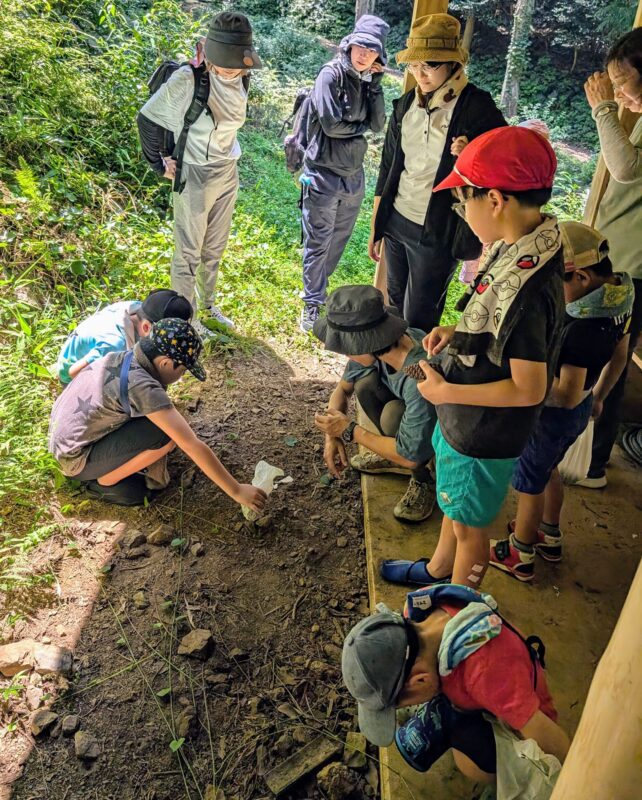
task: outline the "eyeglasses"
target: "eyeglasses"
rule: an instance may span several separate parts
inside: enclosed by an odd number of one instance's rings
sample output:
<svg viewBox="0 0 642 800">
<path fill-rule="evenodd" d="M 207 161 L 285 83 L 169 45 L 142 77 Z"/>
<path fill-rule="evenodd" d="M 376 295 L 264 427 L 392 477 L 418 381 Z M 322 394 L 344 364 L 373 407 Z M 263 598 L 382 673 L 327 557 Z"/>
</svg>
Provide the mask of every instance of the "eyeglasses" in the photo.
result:
<svg viewBox="0 0 642 800">
<path fill-rule="evenodd" d="M 414 74 L 414 73 L 418 73 L 429 74 L 430 72 L 434 72 L 440 69 L 447 62 L 422 62 L 417 64 L 408 64 L 407 69 Z"/>
<path fill-rule="evenodd" d="M 462 201 L 464 202 L 459 202 L 452 204 L 451 209 L 461 218 L 466 220 L 466 201 Z"/>
</svg>

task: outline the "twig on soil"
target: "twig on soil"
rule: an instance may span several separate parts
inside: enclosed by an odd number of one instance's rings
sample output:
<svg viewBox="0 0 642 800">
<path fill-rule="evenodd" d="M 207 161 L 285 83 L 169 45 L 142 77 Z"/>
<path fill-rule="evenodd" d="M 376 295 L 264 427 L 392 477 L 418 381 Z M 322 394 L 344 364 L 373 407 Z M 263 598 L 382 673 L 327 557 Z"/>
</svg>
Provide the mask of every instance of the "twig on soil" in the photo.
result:
<svg viewBox="0 0 642 800">
<path fill-rule="evenodd" d="M 300 604 L 304 599 L 307 595 L 308 591 L 306 590 L 300 594 L 297 598 L 294 603 L 291 611 L 290 618 L 294 621 L 296 620 L 296 616 L 298 608 Z"/>
</svg>

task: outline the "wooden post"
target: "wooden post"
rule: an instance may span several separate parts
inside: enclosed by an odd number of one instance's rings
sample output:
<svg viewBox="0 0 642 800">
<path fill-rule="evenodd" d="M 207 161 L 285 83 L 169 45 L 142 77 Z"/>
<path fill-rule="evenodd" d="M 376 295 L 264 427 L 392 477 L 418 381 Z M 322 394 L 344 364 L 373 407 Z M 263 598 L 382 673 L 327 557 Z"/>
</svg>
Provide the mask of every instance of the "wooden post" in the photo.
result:
<svg viewBox="0 0 642 800">
<path fill-rule="evenodd" d="M 411 25 L 416 19 L 426 15 L 438 13 L 447 13 L 448 9 L 448 0 L 414 0 L 413 12 L 412 16 Z M 382 292 L 387 303 L 388 302 L 387 289 L 387 273 L 385 261 L 385 254 L 383 244 L 381 250 L 381 258 L 376 267 L 374 281 L 374 286 Z M 414 79 L 409 71 L 406 71 L 404 79 L 403 89 L 403 93 L 406 92 L 415 85 Z"/>
<path fill-rule="evenodd" d="M 597 162 L 596 168 L 584 211 L 583 222 L 588 225 L 594 227 L 600 202 L 606 190 L 610 177 L 602 156 L 600 155 Z M 619 113 L 620 119 L 626 131 L 630 133 L 635 125 L 638 115 L 621 108 Z M 642 27 L 642 0 L 639 0 L 638 8 L 634 22 L 633 28 Z"/>
<path fill-rule="evenodd" d="M 642 706 L 642 670 L 639 665 L 642 651 L 642 561 L 631 585 L 628 596 L 608 646 L 599 663 L 592 681 L 578 729 L 550 800 L 584 800 L 589 797 L 604 800 L 637 800 L 641 797 L 642 775 L 642 741 L 641 734 Z"/>
</svg>

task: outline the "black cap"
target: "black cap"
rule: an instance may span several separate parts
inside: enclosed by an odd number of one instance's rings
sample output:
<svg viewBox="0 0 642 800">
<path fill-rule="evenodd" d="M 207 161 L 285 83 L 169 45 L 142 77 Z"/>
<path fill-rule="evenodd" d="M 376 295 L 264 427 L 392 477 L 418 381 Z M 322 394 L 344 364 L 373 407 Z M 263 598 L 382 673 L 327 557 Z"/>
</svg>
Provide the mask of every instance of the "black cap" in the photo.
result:
<svg viewBox="0 0 642 800">
<path fill-rule="evenodd" d="M 226 69 L 242 69 L 249 70 L 262 68 L 262 63 L 253 44 L 252 28 L 248 19 L 245 15 L 238 12 L 224 11 L 214 17 L 208 31 L 204 47 L 206 59 L 213 65 Z"/>
<path fill-rule="evenodd" d="M 167 318 L 177 318 L 188 321 L 192 318 L 193 313 L 193 309 L 190 302 L 182 295 L 171 289 L 155 289 L 150 292 L 146 299 L 142 302 L 141 309 L 144 316 L 151 322 L 157 322 L 162 319 Z"/>
<path fill-rule="evenodd" d="M 150 334 L 149 339 L 154 346 L 160 353 L 169 357 L 176 363 L 182 364 L 200 381 L 205 381 L 206 373 L 198 359 L 202 350 L 202 341 L 196 332 L 187 321 L 176 318 L 166 318 L 155 323 Z"/>
</svg>

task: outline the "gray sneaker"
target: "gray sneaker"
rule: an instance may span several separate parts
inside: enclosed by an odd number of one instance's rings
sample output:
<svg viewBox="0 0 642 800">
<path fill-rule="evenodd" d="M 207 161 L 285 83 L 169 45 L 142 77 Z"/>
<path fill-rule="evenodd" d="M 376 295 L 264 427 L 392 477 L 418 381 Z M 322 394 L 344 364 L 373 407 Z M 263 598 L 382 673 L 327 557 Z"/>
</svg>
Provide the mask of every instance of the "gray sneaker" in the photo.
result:
<svg viewBox="0 0 642 800">
<path fill-rule="evenodd" d="M 305 304 L 301 312 L 299 328 L 304 333 L 310 333 L 313 329 L 314 322 L 318 319 L 320 311 L 320 306 L 316 305 L 311 305 Z"/>
<path fill-rule="evenodd" d="M 394 516 L 401 521 L 418 522 L 425 520 L 432 514 L 434 507 L 436 498 L 435 487 L 434 483 L 421 483 L 411 477 L 408 487 L 404 495 L 397 504 L 393 511 Z"/>
<path fill-rule="evenodd" d="M 201 339 L 204 344 L 212 339 L 216 338 L 216 334 L 208 328 L 199 320 L 193 320 L 191 324 L 193 328 Z"/>
<path fill-rule="evenodd" d="M 357 454 L 350 459 L 350 463 L 352 468 L 360 472 L 371 474 L 380 474 L 391 473 L 405 475 L 410 475 L 411 471 L 389 460 L 385 459 L 370 450 L 362 454 Z"/>
<path fill-rule="evenodd" d="M 229 328 L 234 328 L 234 322 L 230 318 L 226 317 L 223 313 L 217 306 L 214 305 L 209 308 L 208 312 L 211 319 L 219 324 Z"/>
</svg>

